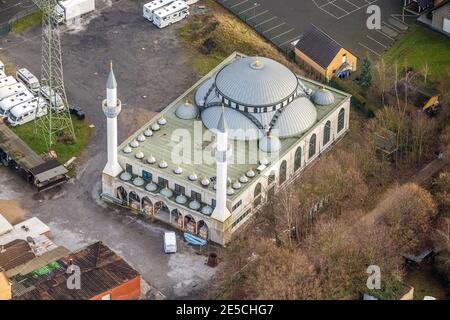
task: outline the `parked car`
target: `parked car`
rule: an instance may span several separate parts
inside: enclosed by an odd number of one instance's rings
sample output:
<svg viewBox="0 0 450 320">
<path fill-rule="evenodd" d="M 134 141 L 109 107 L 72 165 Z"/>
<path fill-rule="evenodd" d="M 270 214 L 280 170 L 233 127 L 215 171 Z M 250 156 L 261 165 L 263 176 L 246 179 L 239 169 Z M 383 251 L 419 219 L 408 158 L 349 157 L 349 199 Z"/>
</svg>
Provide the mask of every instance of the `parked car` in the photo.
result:
<svg viewBox="0 0 450 320">
<path fill-rule="evenodd" d="M 84 120 L 85 118 L 85 114 L 82 108 L 77 106 L 70 106 L 69 108 L 70 114 L 74 115 L 80 120 Z"/>
<path fill-rule="evenodd" d="M 175 253 L 177 252 L 177 248 L 176 237 L 175 232 L 165 232 L 164 237 L 164 249 L 165 253 Z"/>
</svg>

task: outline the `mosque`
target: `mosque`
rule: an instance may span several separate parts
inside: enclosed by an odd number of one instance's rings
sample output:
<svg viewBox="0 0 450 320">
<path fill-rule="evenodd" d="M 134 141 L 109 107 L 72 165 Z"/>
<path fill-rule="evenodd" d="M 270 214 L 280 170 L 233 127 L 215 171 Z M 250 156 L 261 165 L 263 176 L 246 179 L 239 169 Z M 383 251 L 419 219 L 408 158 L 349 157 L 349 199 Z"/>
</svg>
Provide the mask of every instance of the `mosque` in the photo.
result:
<svg viewBox="0 0 450 320">
<path fill-rule="evenodd" d="M 130 137 L 118 146 L 117 141 L 117 118 L 121 110 L 121 103 L 117 96 L 117 84 L 112 68 L 107 83 L 107 97 L 103 103 L 103 110 L 107 118 L 108 160 L 102 174 L 102 199 L 130 208 L 135 213 L 160 220 L 192 235 L 224 245 L 230 240 L 233 233 L 278 191 L 292 182 L 307 166 L 344 136 L 349 127 L 350 95 L 338 90 L 297 75 L 281 64 L 271 59 L 260 57 L 249 57 L 239 53 L 234 53 L 201 79 L 177 99 Z"/>
</svg>

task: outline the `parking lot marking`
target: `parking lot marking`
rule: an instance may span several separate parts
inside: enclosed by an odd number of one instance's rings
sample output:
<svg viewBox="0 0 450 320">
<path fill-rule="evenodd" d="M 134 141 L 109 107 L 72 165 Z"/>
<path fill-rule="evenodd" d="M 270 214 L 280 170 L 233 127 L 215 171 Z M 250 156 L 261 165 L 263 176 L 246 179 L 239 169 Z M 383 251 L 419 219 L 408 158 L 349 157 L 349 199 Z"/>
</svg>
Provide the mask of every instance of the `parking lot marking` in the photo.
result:
<svg viewBox="0 0 450 320">
<path fill-rule="evenodd" d="M 276 26 L 264 31 L 264 32 L 268 32 L 273 30 L 287 23 L 285 22 L 282 23 Z"/>
<path fill-rule="evenodd" d="M 314 4 L 321 10 L 328 14 L 328 15 L 332 16 L 338 20 L 339 20 L 347 16 L 368 6 L 378 1 L 379 0 L 365 0 L 365 4 L 360 5 L 356 4 L 350 0 L 342 0 L 346 3 L 347 3 L 355 8 L 354 9 L 349 11 L 346 10 L 340 6 L 336 2 L 340 0 L 330 0 L 325 2 L 325 3 L 320 4 L 319 5 L 318 0 L 313 0 Z M 337 15 L 330 11 L 330 7 L 336 8 L 344 13 L 337 16 Z"/>
<path fill-rule="evenodd" d="M 382 55 L 380 54 L 374 50 L 369 47 L 365 45 L 360 42 L 358 44 L 368 50 L 373 53 L 379 57 Z"/>
<path fill-rule="evenodd" d="M 298 39 L 303 35 L 301 34 L 291 39 L 280 44 L 280 46 L 283 46 L 294 41 Z"/>
<path fill-rule="evenodd" d="M 241 14 L 254 9 L 258 8 L 260 5 L 261 4 L 255 3 L 257 5 L 254 5 L 247 9 L 240 11 L 239 14 Z"/>
<path fill-rule="evenodd" d="M 273 16 L 275 17 L 272 17 L 262 22 L 255 25 L 254 27 L 257 27 L 262 25 L 273 20 L 277 18 L 277 16 Z"/>
<path fill-rule="evenodd" d="M 291 32 L 295 30 L 296 29 L 293 28 L 289 29 L 289 30 L 282 33 L 278 35 L 271 38 L 271 40 L 272 40 L 279 37 Z"/>
<path fill-rule="evenodd" d="M 250 0 L 246 0 L 242 1 L 238 3 L 231 6 L 229 7 L 232 8 L 233 8 L 243 4 L 249 1 Z"/>
<path fill-rule="evenodd" d="M 388 38 L 393 41 L 395 41 L 395 39 L 389 36 L 383 32 L 379 30 L 375 30 L 378 32 Z"/>
<path fill-rule="evenodd" d="M 269 12 L 269 10 L 265 10 L 247 19 L 249 20 L 253 19 L 268 12 Z"/>
<path fill-rule="evenodd" d="M 367 38 L 368 38 L 373 41 L 380 45 L 381 46 L 387 49 L 388 47 L 382 43 L 368 35 L 367 34 Z"/>
</svg>

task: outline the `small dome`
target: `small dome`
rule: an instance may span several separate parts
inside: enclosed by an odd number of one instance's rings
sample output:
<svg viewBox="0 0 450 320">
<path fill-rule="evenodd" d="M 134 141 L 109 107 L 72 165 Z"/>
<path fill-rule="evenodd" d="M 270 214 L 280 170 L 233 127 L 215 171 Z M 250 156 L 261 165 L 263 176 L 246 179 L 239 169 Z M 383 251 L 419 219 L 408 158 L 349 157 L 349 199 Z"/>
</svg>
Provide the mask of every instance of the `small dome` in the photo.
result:
<svg viewBox="0 0 450 320">
<path fill-rule="evenodd" d="M 198 177 L 195 173 L 193 173 L 189 175 L 189 180 L 194 181 L 195 181 L 199 178 Z"/>
<path fill-rule="evenodd" d="M 236 192 L 231 188 L 228 188 L 227 191 L 227 195 L 231 196 L 232 195 Z"/>
<path fill-rule="evenodd" d="M 334 104 L 335 100 L 333 93 L 329 90 L 324 87 L 321 87 L 313 94 L 312 99 L 315 104 L 323 106 Z"/>
<path fill-rule="evenodd" d="M 166 187 L 160 190 L 160 194 L 161 194 L 166 197 L 169 198 L 173 196 L 173 191 Z"/>
<path fill-rule="evenodd" d="M 151 127 L 151 128 L 153 131 L 157 131 L 160 130 L 160 125 L 158 123 L 154 123 Z"/>
<path fill-rule="evenodd" d="M 217 188 L 217 184 L 214 184 L 213 189 L 216 190 Z"/>
<path fill-rule="evenodd" d="M 131 174 L 127 172 L 124 172 L 120 175 L 120 179 L 124 181 L 130 181 L 132 177 L 132 175 Z"/>
<path fill-rule="evenodd" d="M 150 137 L 154 134 L 153 133 L 151 129 L 146 129 L 148 130 L 145 130 L 144 134 L 146 137 Z"/>
<path fill-rule="evenodd" d="M 240 182 L 239 181 L 235 181 L 237 182 L 234 182 L 232 186 L 234 190 L 235 189 L 240 189 L 242 187 Z"/>
<path fill-rule="evenodd" d="M 136 140 L 134 140 L 130 142 L 130 146 L 133 148 L 137 148 L 139 146 L 139 142 Z"/>
<path fill-rule="evenodd" d="M 268 159 L 266 158 L 261 159 L 259 162 L 261 165 L 268 165 L 269 163 Z"/>
<path fill-rule="evenodd" d="M 239 181 L 242 183 L 247 183 L 249 181 L 247 177 L 247 176 L 244 175 L 240 177 Z"/>
<path fill-rule="evenodd" d="M 246 176 L 250 178 L 255 177 L 256 174 L 255 173 L 253 170 L 254 169 L 251 169 L 246 172 Z"/>
<path fill-rule="evenodd" d="M 142 134 L 138 136 L 137 139 L 139 142 L 144 142 L 146 139 L 146 137 Z"/>
<path fill-rule="evenodd" d="M 167 121 L 163 116 L 158 120 L 158 124 L 160 125 L 164 125 L 168 122 Z"/>
<path fill-rule="evenodd" d="M 158 187 L 155 183 L 151 182 L 147 184 L 145 188 L 147 191 L 154 192 L 158 189 Z"/>
<path fill-rule="evenodd" d="M 199 202 L 195 200 L 193 202 L 192 200 L 189 204 L 189 208 L 193 209 L 194 210 L 198 210 L 200 207 L 201 206 Z"/>
<path fill-rule="evenodd" d="M 163 161 L 160 162 L 159 165 L 160 168 L 167 168 L 168 166 L 167 162 L 163 160 Z"/>
<path fill-rule="evenodd" d="M 205 215 L 209 216 L 211 215 L 213 211 L 212 207 L 208 206 L 204 206 L 201 210 L 201 213 Z"/>
<path fill-rule="evenodd" d="M 156 162 L 156 158 L 155 157 L 151 155 L 147 160 L 148 163 L 150 164 L 154 164 Z"/>
<path fill-rule="evenodd" d="M 142 178 L 138 177 L 133 180 L 133 184 L 136 186 L 143 186 L 145 182 L 144 181 Z"/>
<path fill-rule="evenodd" d="M 174 169 L 174 173 L 176 174 L 180 174 L 184 171 L 183 170 L 179 165 L 178 167 Z"/>
<path fill-rule="evenodd" d="M 140 151 L 136 153 L 135 156 L 137 159 L 143 159 L 145 155 L 144 154 L 142 151 Z"/>
<path fill-rule="evenodd" d="M 123 148 L 123 152 L 128 154 L 131 153 L 132 150 L 130 146 L 127 145 L 127 146 Z"/>
<path fill-rule="evenodd" d="M 280 140 L 275 135 L 274 137 L 270 131 L 268 134 L 259 141 L 259 147 L 262 151 L 267 153 L 276 152 L 280 150 L 281 146 Z"/>
<path fill-rule="evenodd" d="M 204 186 L 208 186 L 210 184 L 210 180 L 208 178 L 204 177 L 201 181 L 201 184 Z"/>
<path fill-rule="evenodd" d="M 186 99 L 186 101 L 178 106 L 176 110 L 176 116 L 181 119 L 186 120 L 196 119 L 198 113 L 197 108 Z"/>
<path fill-rule="evenodd" d="M 187 203 L 187 199 L 188 200 L 186 196 L 180 194 L 180 195 L 177 196 L 175 200 L 176 202 L 176 203 L 180 204 L 184 204 Z"/>
</svg>

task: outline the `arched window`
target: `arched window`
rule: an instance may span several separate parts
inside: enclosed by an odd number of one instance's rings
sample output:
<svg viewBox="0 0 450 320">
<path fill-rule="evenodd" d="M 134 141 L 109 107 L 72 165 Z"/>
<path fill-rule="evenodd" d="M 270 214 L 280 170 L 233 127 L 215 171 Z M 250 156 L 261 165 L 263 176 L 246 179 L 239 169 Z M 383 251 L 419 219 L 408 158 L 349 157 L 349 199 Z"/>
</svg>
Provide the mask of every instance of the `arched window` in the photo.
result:
<svg viewBox="0 0 450 320">
<path fill-rule="evenodd" d="M 323 145 L 325 145 L 330 141 L 331 127 L 331 122 L 329 121 L 327 121 L 324 128 L 323 141 Z"/>
<path fill-rule="evenodd" d="M 274 182 L 276 178 L 275 172 L 273 171 L 272 171 L 269 176 L 268 180 L 268 184 L 270 184 Z"/>
<path fill-rule="evenodd" d="M 313 157 L 316 153 L 316 134 L 313 134 L 310 139 L 309 144 L 309 159 Z"/>
<path fill-rule="evenodd" d="M 279 181 L 279 185 L 281 185 L 286 181 L 287 175 L 287 163 L 285 159 L 281 164 L 280 166 Z"/>
<path fill-rule="evenodd" d="M 345 110 L 343 109 L 341 109 L 338 116 L 338 122 L 337 131 L 338 133 L 344 128 L 345 124 Z"/>
<path fill-rule="evenodd" d="M 254 207 L 257 207 L 261 202 L 262 197 L 261 194 L 262 188 L 261 183 L 258 183 L 255 188 L 254 191 Z"/>
<path fill-rule="evenodd" d="M 295 154 L 294 165 L 294 171 L 296 171 L 301 168 L 302 164 L 302 151 L 301 147 L 298 147 Z"/>
</svg>

